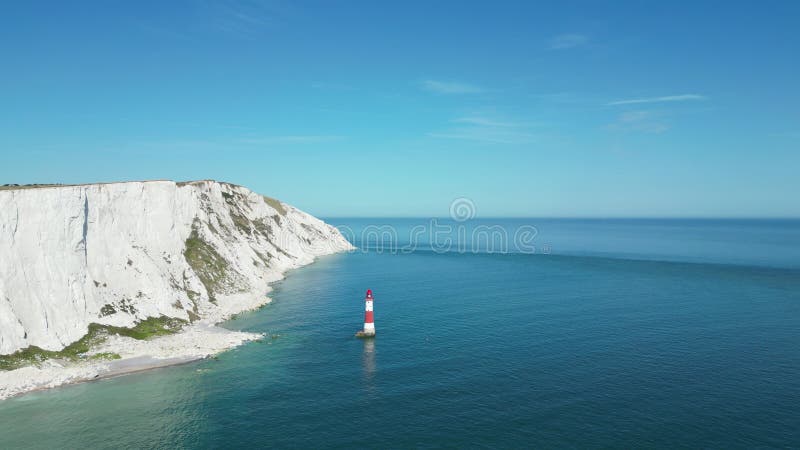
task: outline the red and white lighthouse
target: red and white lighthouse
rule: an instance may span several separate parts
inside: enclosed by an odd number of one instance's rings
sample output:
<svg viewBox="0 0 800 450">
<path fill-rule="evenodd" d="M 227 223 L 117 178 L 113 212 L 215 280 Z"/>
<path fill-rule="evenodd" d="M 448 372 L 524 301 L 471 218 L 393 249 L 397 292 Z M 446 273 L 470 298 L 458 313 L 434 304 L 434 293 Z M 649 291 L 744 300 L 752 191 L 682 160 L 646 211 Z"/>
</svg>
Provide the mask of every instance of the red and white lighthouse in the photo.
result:
<svg viewBox="0 0 800 450">
<path fill-rule="evenodd" d="M 365 304 L 365 317 L 363 331 L 358 332 L 355 336 L 362 337 L 368 337 L 375 336 L 374 314 L 373 307 L 373 297 L 371 289 L 368 289 L 366 293 Z"/>
</svg>

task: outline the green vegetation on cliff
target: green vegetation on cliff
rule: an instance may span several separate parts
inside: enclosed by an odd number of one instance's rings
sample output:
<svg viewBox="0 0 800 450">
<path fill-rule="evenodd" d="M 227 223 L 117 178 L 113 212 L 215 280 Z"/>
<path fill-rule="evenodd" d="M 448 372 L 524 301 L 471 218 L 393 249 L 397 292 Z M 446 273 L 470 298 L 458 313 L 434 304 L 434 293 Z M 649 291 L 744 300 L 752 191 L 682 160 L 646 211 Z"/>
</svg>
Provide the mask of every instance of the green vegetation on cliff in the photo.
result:
<svg viewBox="0 0 800 450">
<path fill-rule="evenodd" d="M 228 264 L 222 256 L 215 250 L 213 246 L 201 238 L 198 231 L 198 222 L 195 222 L 191 234 L 185 243 L 184 257 L 189 265 L 194 271 L 206 289 L 211 301 L 215 301 L 214 293 L 219 292 L 228 276 Z"/>
<path fill-rule="evenodd" d="M 277 200 L 270 197 L 264 196 L 263 197 L 264 201 L 270 206 L 277 211 L 280 215 L 284 216 L 288 213 L 284 207 L 281 203 L 281 202 Z"/>
<path fill-rule="evenodd" d="M 0 370 L 13 370 L 25 366 L 37 364 L 49 359 L 58 359 L 71 361 L 90 360 L 103 360 L 120 359 L 119 355 L 115 353 L 100 353 L 92 355 L 87 355 L 91 350 L 104 342 L 109 335 L 117 335 L 129 337 L 139 340 L 144 340 L 153 337 L 176 333 L 187 323 L 180 319 L 162 316 L 149 318 L 138 323 L 134 327 L 128 328 L 111 326 L 94 323 L 90 324 L 88 333 L 80 339 L 59 351 L 53 351 L 45 350 L 35 346 L 31 346 L 9 355 L 0 355 Z"/>
</svg>

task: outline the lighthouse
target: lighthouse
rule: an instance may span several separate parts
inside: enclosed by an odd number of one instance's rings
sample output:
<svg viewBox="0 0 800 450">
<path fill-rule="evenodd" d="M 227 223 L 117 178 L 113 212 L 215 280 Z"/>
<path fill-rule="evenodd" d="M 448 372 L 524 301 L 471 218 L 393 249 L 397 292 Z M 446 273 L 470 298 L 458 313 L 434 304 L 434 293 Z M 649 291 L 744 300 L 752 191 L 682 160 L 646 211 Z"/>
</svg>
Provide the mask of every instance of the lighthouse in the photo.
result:
<svg viewBox="0 0 800 450">
<path fill-rule="evenodd" d="M 363 330 L 356 333 L 356 337 L 371 337 L 375 336 L 374 316 L 373 309 L 373 297 L 371 289 L 368 289 L 366 293 L 365 302 L 365 317 Z"/>
</svg>

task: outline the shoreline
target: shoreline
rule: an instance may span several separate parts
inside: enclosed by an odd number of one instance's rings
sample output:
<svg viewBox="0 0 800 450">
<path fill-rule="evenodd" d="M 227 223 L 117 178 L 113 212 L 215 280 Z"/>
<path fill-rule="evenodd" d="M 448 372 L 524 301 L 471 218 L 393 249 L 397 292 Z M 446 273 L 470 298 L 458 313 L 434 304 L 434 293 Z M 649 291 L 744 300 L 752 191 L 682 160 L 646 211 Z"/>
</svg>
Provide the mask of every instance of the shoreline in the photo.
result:
<svg viewBox="0 0 800 450">
<path fill-rule="evenodd" d="M 181 365 L 209 358 L 247 343 L 257 341 L 263 338 L 264 334 L 228 330 L 207 322 L 201 322 L 190 326 L 175 334 L 141 341 L 119 336 L 109 336 L 108 341 L 92 350 L 91 354 L 98 354 L 112 350 L 120 354 L 121 359 L 73 362 L 67 362 L 56 360 L 46 360 L 39 364 L 23 367 L 13 370 L 0 372 L 0 402 L 34 392 L 70 385 L 108 379 L 161 368 Z"/>
<path fill-rule="evenodd" d="M 29 394 L 46 391 L 57 388 L 115 378 L 157 369 L 182 365 L 210 358 L 213 354 L 205 357 L 188 359 L 182 358 L 168 358 L 159 362 L 150 356 L 149 358 L 154 361 L 150 364 L 144 364 L 124 370 L 112 369 L 104 373 L 99 373 L 93 377 L 72 379 L 61 384 L 50 386 L 38 386 L 31 389 L 9 394 L 7 397 L 0 396 L 0 401 L 22 397 Z M 115 361 L 128 361 L 147 357 L 135 357 L 127 359 Z"/>
</svg>

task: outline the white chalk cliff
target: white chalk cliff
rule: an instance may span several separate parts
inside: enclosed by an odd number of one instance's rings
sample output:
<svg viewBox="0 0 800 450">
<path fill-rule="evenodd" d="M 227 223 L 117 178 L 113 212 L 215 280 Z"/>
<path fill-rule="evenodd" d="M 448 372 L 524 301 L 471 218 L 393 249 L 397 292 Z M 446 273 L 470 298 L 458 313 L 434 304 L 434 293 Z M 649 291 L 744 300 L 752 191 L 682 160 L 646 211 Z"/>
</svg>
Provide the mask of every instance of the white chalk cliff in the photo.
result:
<svg viewBox="0 0 800 450">
<path fill-rule="evenodd" d="M 280 279 L 285 270 L 312 262 L 317 256 L 353 249 L 335 228 L 293 207 L 235 185 L 211 181 L 188 182 L 152 181 L 0 190 L 0 356 L 33 346 L 48 350 L 60 350 L 86 335 L 91 323 L 128 328 L 147 318 L 163 316 L 185 320 L 187 324 L 213 324 L 241 311 L 267 303 L 268 283 Z"/>
</svg>

